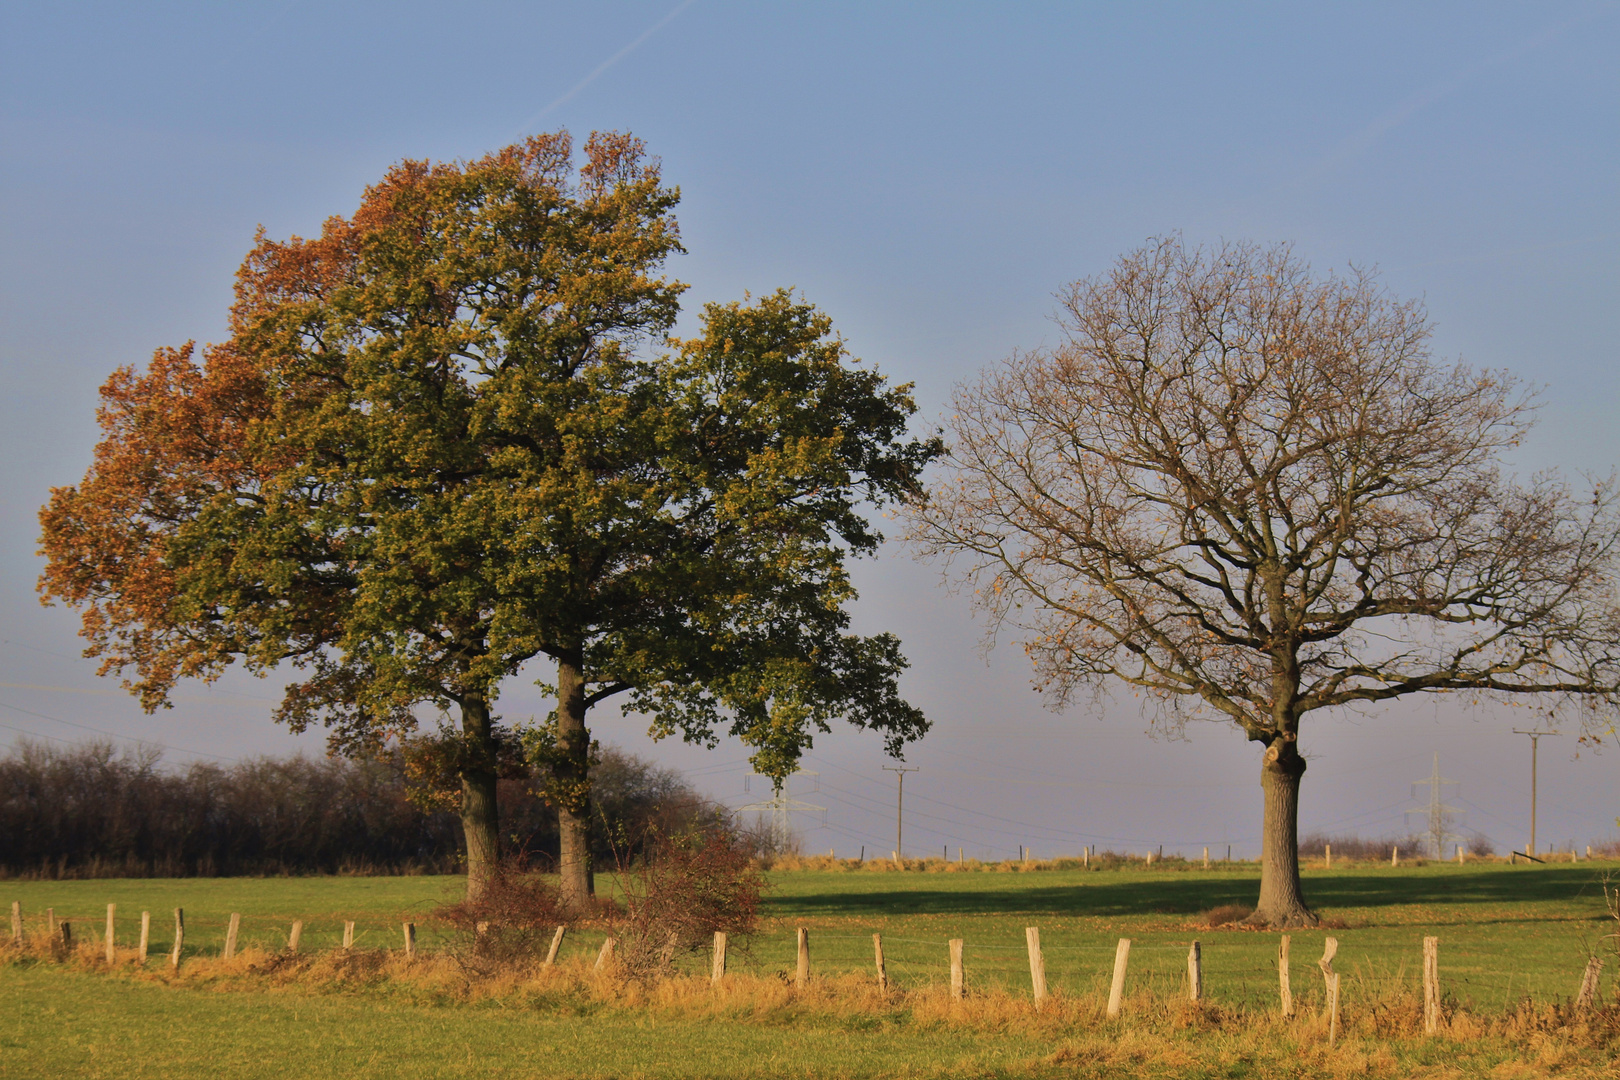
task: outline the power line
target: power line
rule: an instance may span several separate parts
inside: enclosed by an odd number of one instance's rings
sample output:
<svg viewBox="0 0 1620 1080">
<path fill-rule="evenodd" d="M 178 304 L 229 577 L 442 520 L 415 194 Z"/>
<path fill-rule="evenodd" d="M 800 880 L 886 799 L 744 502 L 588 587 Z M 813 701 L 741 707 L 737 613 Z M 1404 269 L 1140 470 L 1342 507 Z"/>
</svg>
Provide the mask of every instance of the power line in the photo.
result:
<svg viewBox="0 0 1620 1080">
<path fill-rule="evenodd" d="M 56 685 L 0 681 L 0 688 L 19 689 L 98 696 L 127 697 L 127 692 L 121 689 L 65 687 Z M 223 699 L 260 703 L 274 703 L 275 699 L 236 694 L 225 691 L 216 691 L 208 687 L 205 696 L 175 696 L 167 699 L 175 702 L 221 704 Z"/>
<path fill-rule="evenodd" d="M 1084 839 L 1123 843 L 1160 843 L 1162 838 L 1151 840 L 1144 838 L 1107 835 L 1018 821 L 944 802 L 914 793 L 914 798 L 951 809 L 964 811 L 975 816 L 1017 826 L 1019 831 L 998 828 L 978 822 L 966 822 L 953 818 L 914 809 L 912 817 L 940 821 L 966 829 L 993 833 L 1008 837 L 1062 842 Z M 828 791 L 844 793 L 878 808 L 881 804 L 876 800 L 823 782 Z M 815 759 L 820 764 L 825 764 L 870 782 L 871 778 L 837 763 Z M 1197 839 L 1166 839 L 1161 842 L 1179 844 L 1201 843 L 1214 840 L 1206 837 Z M 1258 840 L 1256 836 L 1219 837 L 1220 842 L 1252 842 Z M 936 835 L 958 840 L 963 837 L 930 829 Z"/>
<path fill-rule="evenodd" d="M 35 738 L 40 738 L 61 743 L 65 745 L 73 745 L 72 741 L 19 728 L 14 727 L 10 725 L 0 724 L 0 728 Z"/>
<path fill-rule="evenodd" d="M 108 736 L 112 738 L 150 744 L 180 753 L 184 753 L 209 758 L 226 763 L 236 763 L 239 759 L 222 757 L 218 755 L 192 750 L 153 740 L 136 738 L 124 734 L 116 733 L 36 712 L 0 701 L 0 707 L 50 721 Z"/>
</svg>

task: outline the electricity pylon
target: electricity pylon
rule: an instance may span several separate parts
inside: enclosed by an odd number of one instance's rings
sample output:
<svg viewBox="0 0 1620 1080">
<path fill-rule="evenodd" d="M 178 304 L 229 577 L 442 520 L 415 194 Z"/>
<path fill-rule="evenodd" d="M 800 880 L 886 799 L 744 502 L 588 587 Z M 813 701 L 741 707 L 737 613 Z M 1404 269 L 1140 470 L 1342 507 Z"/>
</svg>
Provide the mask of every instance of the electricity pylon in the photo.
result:
<svg viewBox="0 0 1620 1080">
<path fill-rule="evenodd" d="M 1442 778 L 1439 771 L 1438 754 L 1435 753 L 1431 777 L 1413 782 L 1414 786 L 1426 784 L 1429 788 L 1429 798 L 1427 807 L 1415 808 L 1408 813 L 1424 813 L 1428 819 L 1428 831 L 1431 848 L 1431 857 L 1438 861 L 1443 859 L 1443 843 L 1449 839 L 1461 840 L 1460 836 L 1446 830 L 1451 816 L 1457 809 L 1442 801 L 1442 786 L 1458 782 Z"/>
<path fill-rule="evenodd" d="M 826 807 L 797 800 L 790 796 L 788 785 L 794 776 L 819 777 L 819 772 L 796 771 L 782 781 L 781 787 L 775 788 L 770 799 L 745 805 L 738 808 L 739 812 L 767 812 L 771 814 L 773 844 L 778 852 L 786 852 L 792 843 L 791 814 L 797 811 L 820 811 L 825 815 Z M 749 782 L 755 774 L 749 774 L 745 779 L 745 792 L 749 790 Z"/>
</svg>

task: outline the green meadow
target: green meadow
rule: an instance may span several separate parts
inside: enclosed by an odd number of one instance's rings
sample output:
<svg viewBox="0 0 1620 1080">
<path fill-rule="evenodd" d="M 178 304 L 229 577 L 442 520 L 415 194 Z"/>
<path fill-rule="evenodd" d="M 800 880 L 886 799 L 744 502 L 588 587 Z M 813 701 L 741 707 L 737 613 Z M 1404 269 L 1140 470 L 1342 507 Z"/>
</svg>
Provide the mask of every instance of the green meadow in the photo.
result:
<svg viewBox="0 0 1620 1080">
<path fill-rule="evenodd" d="M 1302 1018 L 1320 1010 L 1322 980 L 1315 967 L 1326 935 L 1337 937 L 1344 992 L 1348 1038 L 1329 1052 L 1307 1018 L 1260 1041 L 1244 1028 L 1276 1024 L 1278 934 L 1207 925 L 1205 911 L 1253 900 L 1259 872 L 1253 864 L 1098 870 L 999 867 L 903 872 L 844 864 L 770 873 L 763 930 L 731 953 L 729 970 L 742 984 L 776 988 L 792 982 L 798 926 L 809 931 L 813 978 L 839 988 L 862 987 L 872 978 L 872 934 L 882 934 L 895 1003 L 875 1010 L 820 1001 L 762 1008 L 694 1006 L 709 957 L 683 957 L 685 1002 L 503 992 L 469 999 L 384 978 L 330 986 L 234 977 L 172 984 L 164 979 L 175 906 L 185 909 L 185 962 L 203 969 L 219 955 L 230 914 L 240 914 L 242 948 L 269 955 L 283 950 L 292 921 L 304 921 L 303 952 L 336 949 L 346 920 L 356 922 L 356 949 L 400 951 L 402 921 L 415 922 L 423 955 L 445 954 L 453 939 L 431 912 L 462 888 L 454 877 L 368 877 L 11 881 L 0 884 L 0 899 L 20 903 L 28 930 L 41 929 L 49 907 L 81 943 L 99 941 L 109 902 L 117 905 L 117 945 L 134 947 L 142 910 L 153 912 L 151 953 L 145 973 L 17 956 L 0 968 L 0 1076 L 620 1076 L 1092 1075 L 1120 1075 L 1116 1047 L 1146 1038 L 1133 1075 L 1295 1075 L 1310 1062 L 1327 1073 L 1408 1075 L 1412 1069 L 1540 1067 L 1505 1017 L 1568 1007 L 1590 954 L 1608 955 L 1603 994 L 1613 1000 L 1617 926 L 1604 903 L 1603 878 L 1616 864 L 1344 866 L 1306 870 L 1308 895 L 1328 926 L 1292 934 L 1292 982 Z M 1449 1009 L 1475 1017 L 1467 1039 L 1378 1038 L 1378 1009 L 1401 1011 L 1419 994 L 1422 938 L 1439 937 L 1441 986 Z M 1025 937 L 1025 927 L 1039 927 L 1050 991 L 1078 1011 L 1067 1024 L 1033 1015 Z M 1085 1021 L 1107 991 L 1117 941 L 1131 939 L 1127 983 L 1139 1020 Z M 919 1006 L 944 994 L 951 938 L 964 940 L 968 999 L 948 1014 Z M 1209 1026 L 1174 1012 L 1185 996 L 1187 948 L 1201 943 Z M 1552 1068 L 1573 1075 L 1608 1062 L 1607 1043 L 1583 1028 Z M 586 971 L 606 932 L 587 928 L 569 933 L 560 966 Z"/>
</svg>

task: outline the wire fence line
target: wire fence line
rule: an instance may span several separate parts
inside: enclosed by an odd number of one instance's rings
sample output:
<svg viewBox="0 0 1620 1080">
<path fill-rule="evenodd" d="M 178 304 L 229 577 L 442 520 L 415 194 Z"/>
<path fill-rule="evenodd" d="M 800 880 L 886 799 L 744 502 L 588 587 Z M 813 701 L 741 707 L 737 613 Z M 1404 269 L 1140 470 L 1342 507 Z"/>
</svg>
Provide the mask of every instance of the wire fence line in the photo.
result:
<svg viewBox="0 0 1620 1080">
<path fill-rule="evenodd" d="M 1598 951 L 1616 959 L 1612 942 L 1590 924 L 1548 922 L 1531 950 L 1521 941 L 1485 941 L 1466 932 L 1441 936 L 1439 973 L 1448 1000 L 1504 1009 L 1527 998 L 1543 1003 L 1574 999 L 1587 961 Z M 1029 942 L 1008 942 L 1006 931 L 988 932 L 971 922 L 948 936 L 888 935 L 880 923 L 853 933 L 847 924 L 825 929 L 812 919 L 804 921 L 816 976 L 874 976 L 873 935 L 881 935 L 890 980 L 900 988 L 938 986 L 948 979 L 950 943 L 962 940 L 967 982 L 978 988 L 1030 994 Z M 1187 952 L 1198 941 L 1206 996 L 1218 1003 L 1275 1006 L 1278 994 L 1277 933 L 1214 931 L 1203 933 L 1129 930 L 1131 986 L 1180 992 L 1188 985 Z M 1351 984 L 1416 992 L 1421 982 L 1423 926 L 1335 930 L 1342 944 L 1337 961 Z M 1040 949 L 1046 979 L 1055 993 L 1099 993 L 1119 944 L 1116 931 L 1048 925 Z M 334 950 L 352 925 L 346 947 L 392 951 L 403 948 L 402 921 L 414 918 L 408 910 L 390 919 L 372 913 L 354 920 L 326 910 L 301 920 L 304 951 Z M 784 977 L 795 966 L 797 927 L 782 919 L 755 935 L 734 953 L 737 970 Z M 76 941 L 102 943 L 106 911 L 81 905 L 16 911 L 30 934 L 71 921 Z M 216 910 L 198 910 L 185 916 L 185 954 L 188 958 L 220 956 L 233 918 Z M 279 951 L 289 947 L 293 916 L 257 913 L 238 919 L 237 947 Z M 1329 931 L 1295 932 L 1292 968 L 1295 995 L 1306 1002 L 1322 992 L 1313 951 Z M 570 931 L 560 957 L 586 959 L 596 956 L 611 928 L 584 926 Z M 457 944 L 456 931 L 424 914 L 420 940 L 412 923 L 409 948 L 443 949 Z M 171 911 L 150 911 L 152 956 L 165 956 L 173 943 Z M 140 912 L 120 907 L 114 931 L 120 948 L 133 948 Z M 676 969 L 692 976 L 707 973 L 709 958 L 698 950 L 677 959 Z M 1615 984 L 1611 965 L 1605 984 Z"/>
</svg>

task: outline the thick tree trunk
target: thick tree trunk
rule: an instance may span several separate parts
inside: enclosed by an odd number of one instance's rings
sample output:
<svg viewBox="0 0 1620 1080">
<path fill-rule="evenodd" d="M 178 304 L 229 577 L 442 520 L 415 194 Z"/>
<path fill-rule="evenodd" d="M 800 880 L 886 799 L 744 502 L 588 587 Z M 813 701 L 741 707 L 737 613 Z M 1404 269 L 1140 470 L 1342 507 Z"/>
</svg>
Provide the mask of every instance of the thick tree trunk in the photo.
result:
<svg viewBox="0 0 1620 1080">
<path fill-rule="evenodd" d="M 553 790 L 556 794 L 560 841 L 559 864 L 561 898 L 566 906 L 583 910 L 594 891 L 589 838 L 589 737 L 585 722 L 586 709 L 585 678 L 581 658 L 576 650 L 559 658 L 557 726 L 558 754 L 554 764 Z"/>
<path fill-rule="evenodd" d="M 1280 737 L 1271 742 L 1262 759 L 1261 784 L 1264 794 L 1260 895 L 1257 907 L 1249 922 L 1254 925 L 1276 928 L 1293 928 L 1318 925 L 1319 919 L 1305 904 L 1299 870 L 1297 830 L 1299 784 L 1307 766 L 1292 737 Z"/>
<path fill-rule="evenodd" d="M 462 725 L 465 743 L 461 765 L 462 793 L 461 817 L 467 852 L 467 899 L 478 900 L 499 870 L 499 827 L 497 803 L 497 766 L 492 724 L 487 703 L 481 695 L 469 695 L 462 702 Z"/>
</svg>

